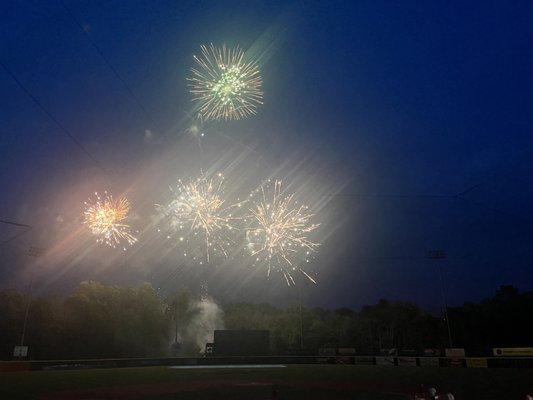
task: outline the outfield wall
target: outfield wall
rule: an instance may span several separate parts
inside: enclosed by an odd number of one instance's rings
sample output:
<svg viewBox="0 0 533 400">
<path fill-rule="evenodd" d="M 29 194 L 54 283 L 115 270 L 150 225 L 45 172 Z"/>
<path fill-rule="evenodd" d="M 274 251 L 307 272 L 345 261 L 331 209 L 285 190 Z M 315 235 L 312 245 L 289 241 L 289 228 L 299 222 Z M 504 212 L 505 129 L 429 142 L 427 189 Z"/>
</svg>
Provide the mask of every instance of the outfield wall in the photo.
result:
<svg viewBox="0 0 533 400">
<path fill-rule="evenodd" d="M 179 358 L 137 358 L 113 359 L 63 360 L 29 361 L 0 361 L 0 371 L 23 371 L 110 368 L 162 366 L 187 365 L 199 365 L 278 364 L 335 364 L 358 365 L 378 365 L 394 367 L 447 367 L 470 368 L 533 368 L 533 357 L 471 357 L 457 358 L 435 357 L 408 357 L 396 356 L 392 357 L 376 356 L 235 356 L 231 357 Z"/>
</svg>

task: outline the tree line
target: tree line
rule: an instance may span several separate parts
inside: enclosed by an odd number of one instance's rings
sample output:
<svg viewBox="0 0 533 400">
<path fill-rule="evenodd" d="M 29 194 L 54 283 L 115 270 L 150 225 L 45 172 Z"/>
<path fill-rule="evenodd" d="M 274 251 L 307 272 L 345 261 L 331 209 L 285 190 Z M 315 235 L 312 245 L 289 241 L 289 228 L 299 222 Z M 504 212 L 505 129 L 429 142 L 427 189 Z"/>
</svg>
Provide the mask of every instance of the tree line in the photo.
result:
<svg viewBox="0 0 533 400">
<path fill-rule="evenodd" d="M 53 359 L 184 356 L 199 356 L 204 349 L 205 343 L 212 340 L 213 329 L 265 329 L 270 331 L 272 354 L 315 354 L 319 348 L 353 348 L 358 355 L 378 354 L 393 348 L 398 351 L 422 354 L 425 349 L 441 349 L 447 347 L 447 332 L 443 316 L 430 314 L 413 303 L 381 300 L 376 304 L 362 307 L 359 311 L 348 308 L 329 309 L 301 307 L 295 305 L 283 308 L 268 304 L 238 303 L 219 305 L 209 298 L 196 296 L 185 288 L 165 297 L 159 296 L 149 283 L 134 287 L 111 286 L 92 281 L 82 283 L 68 296 L 43 296 L 31 299 L 24 293 L 14 290 L 0 290 L 0 359 L 12 359 L 14 345 L 19 345 L 25 314 L 28 309 L 27 326 L 24 343 L 29 346 L 31 359 Z M 465 347 L 468 355 L 488 355 L 493 347 L 524 347 L 532 345 L 533 292 L 520 293 L 513 286 L 501 286 L 494 296 L 478 303 L 469 303 L 448 309 L 454 347 Z"/>
</svg>

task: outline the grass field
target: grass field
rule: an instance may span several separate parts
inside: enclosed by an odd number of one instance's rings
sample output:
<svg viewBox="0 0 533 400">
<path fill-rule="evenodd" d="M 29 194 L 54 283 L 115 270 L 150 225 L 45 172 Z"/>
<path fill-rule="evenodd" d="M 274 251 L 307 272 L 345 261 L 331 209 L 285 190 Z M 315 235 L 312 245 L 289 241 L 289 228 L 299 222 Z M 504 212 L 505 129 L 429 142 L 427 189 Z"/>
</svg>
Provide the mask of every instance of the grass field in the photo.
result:
<svg viewBox="0 0 533 400">
<path fill-rule="evenodd" d="M 533 369 L 473 369 L 426 367 L 399 367 L 324 365 L 292 365 L 285 368 L 269 369 L 171 369 L 164 367 L 157 367 L 63 371 L 12 372 L 0 373 L 0 398 L 5 399 L 171 399 L 230 399 L 234 400 L 285 399 L 326 399 L 397 400 L 410 398 L 422 384 L 437 387 L 440 392 L 452 391 L 457 399 L 506 399 L 525 399 L 525 394 L 533 392 Z"/>
</svg>

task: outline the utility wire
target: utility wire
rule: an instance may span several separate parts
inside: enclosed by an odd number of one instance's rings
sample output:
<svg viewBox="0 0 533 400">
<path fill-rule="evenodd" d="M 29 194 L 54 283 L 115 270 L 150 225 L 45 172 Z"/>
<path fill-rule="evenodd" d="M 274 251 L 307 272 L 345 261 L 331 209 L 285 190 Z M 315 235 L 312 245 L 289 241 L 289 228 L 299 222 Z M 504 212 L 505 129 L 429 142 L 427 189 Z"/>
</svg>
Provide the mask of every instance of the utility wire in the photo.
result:
<svg viewBox="0 0 533 400">
<path fill-rule="evenodd" d="M 92 39 L 88 32 L 82 25 L 71 10 L 67 6 L 64 1 L 61 1 L 61 4 L 73 21 L 83 33 L 86 38 L 115 76 L 122 84 L 124 88 L 128 94 L 138 106 L 163 137 L 165 137 L 161 128 L 155 120 L 150 114 L 140 100 L 135 94 L 131 88 L 128 84 L 122 77 L 117 70 L 96 43 Z"/>
<path fill-rule="evenodd" d="M 29 232 L 32 228 L 31 227 L 1 242 L 0 243 L 0 247 L 7 244 L 24 235 Z"/>
<path fill-rule="evenodd" d="M 523 220 L 524 222 L 533 223 L 533 219 L 529 217 L 491 206 L 481 202 L 476 202 L 468 199 L 466 195 L 484 184 L 484 182 L 471 186 L 455 194 L 396 194 L 366 193 L 345 193 L 338 194 L 334 197 L 347 198 L 353 197 L 368 198 L 416 198 L 440 199 L 460 200 L 473 206 L 481 209 L 485 209 L 494 213 L 505 215 L 517 219 Z"/>
<path fill-rule="evenodd" d="M 29 225 L 16 222 L 5 220 L 0 219 L 0 223 L 7 224 L 15 226 L 29 228 L 31 229 L 32 227 Z"/>
<path fill-rule="evenodd" d="M 533 223 L 533 219 L 527 216 L 522 215 L 511 212 L 501 209 L 493 207 L 484 203 L 471 201 L 463 197 L 457 197 L 461 200 L 473 206 L 480 208 L 485 209 L 494 213 L 504 215 L 512 218 L 521 220 L 528 223 Z"/>
<path fill-rule="evenodd" d="M 0 223 L 14 226 L 26 228 L 24 231 L 20 232 L 9 238 L 5 240 L 0 242 L 0 246 L 7 244 L 24 235 L 32 229 L 33 227 L 29 225 L 21 223 L 5 220 L 0 219 Z"/>
<path fill-rule="evenodd" d="M 465 195 L 483 185 L 485 183 L 483 182 L 476 184 L 471 186 L 464 190 L 454 195 L 454 197 L 458 197 L 457 198 L 465 196 Z"/>
<path fill-rule="evenodd" d="M 337 197 L 348 197 L 383 198 L 451 198 L 455 197 L 454 195 L 436 194 L 392 194 L 370 193 L 342 193 L 334 196 Z"/>
<path fill-rule="evenodd" d="M 48 117 L 55 125 L 73 141 L 83 153 L 87 155 L 97 166 L 105 172 L 107 172 L 100 163 L 85 147 L 54 115 L 43 105 L 40 101 L 17 77 L 7 66 L 1 59 L 0 64 L 5 71 L 17 84 L 33 101 Z"/>
</svg>

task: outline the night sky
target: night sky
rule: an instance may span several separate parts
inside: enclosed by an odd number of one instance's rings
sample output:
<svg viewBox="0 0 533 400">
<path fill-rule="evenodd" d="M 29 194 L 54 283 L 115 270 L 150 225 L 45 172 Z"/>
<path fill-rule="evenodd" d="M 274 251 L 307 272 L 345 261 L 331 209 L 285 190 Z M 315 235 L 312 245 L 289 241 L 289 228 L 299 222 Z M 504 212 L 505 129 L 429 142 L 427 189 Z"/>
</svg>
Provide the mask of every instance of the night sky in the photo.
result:
<svg viewBox="0 0 533 400">
<path fill-rule="evenodd" d="M 314 208 L 323 244 L 311 268 L 318 274 L 318 285 L 304 285 L 305 304 L 330 307 L 367 305 L 381 298 L 412 301 L 436 311 L 441 305 L 437 262 L 443 266 L 451 305 L 489 297 L 501 284 L 514 284 L 521 290 L 533 290 L 533 48 L 532 1 L 442 2 L 349 1 L 345 2 L 173 1 L 67 1 L 68 12 L 60 1 L 4 2 L 0 9 L 0 60 L 91 156 L 93 160 L 35 104 L 6 71 L 0 68 L 0 218 L 33 226 L 32 230 L 0 247 L 0 287 L 26 287 L 33 270 L 40 292 L 67 291 L 83 280 L 93 279 L 112 284 L 136 284 L 147 280 L 164 293 L 183 286 L 195 288 L 206 282 L 212 295 L 221 302 L 245 300 L 287 304 L 294 300 L 299 289 L 287 288 L 282 278 L 243 266 L 196 267 L 176 261 L 177 247 L 165 247 L 147 227 L 153 223 L 154 205 L 168 194 L 168 186 L 180 178 L 222 169 L 236 192 L 252 188 L 252 183 L 271 177 L 281 178 Z M 236 45 L 259 54 L 265 102 L 256 116 L 242 121 L 212 123 L 200 127 L 205 136 L 200 139 L 190 133 L 193 109 L 186 79 L 201 44 Z M 141 231 L 139 244 L 124 252 L 98 247 L 82 226 L 83 203 L 93 192 L 107 190 L 128 195 L 135 207 L 134 225 Z M 6 241 L 26 229 L 4 224 L 0 226 L 0 241 Z M 441 262 L 427 259 L 428 250 L 443 249 L 449 258 Z M 29 247 L 45 248 L 46 255 L 39 259 L 28 257 Z M 121 79 L 102 58 L 103 54 Z"/>
</svg>

